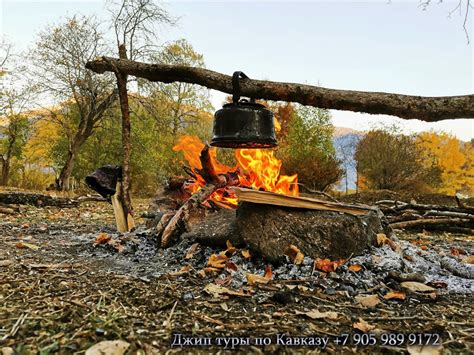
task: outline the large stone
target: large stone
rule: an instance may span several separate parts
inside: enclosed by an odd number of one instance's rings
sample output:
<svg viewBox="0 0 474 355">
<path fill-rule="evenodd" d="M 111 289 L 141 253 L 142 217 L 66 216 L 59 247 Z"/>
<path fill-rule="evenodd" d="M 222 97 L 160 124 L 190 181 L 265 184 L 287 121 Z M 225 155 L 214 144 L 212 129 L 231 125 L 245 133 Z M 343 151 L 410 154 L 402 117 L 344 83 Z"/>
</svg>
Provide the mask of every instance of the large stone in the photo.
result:
<svg viewBox="0 0 474 355">
<path fill-rule="evenodd" d="M 315 258 L 327 258 L 334 260 L 360 254 L 376 242 L 376 233 L 389 233 L 388 228 L 383 221 L 381 213 L 373 212 L 363 216 L 355 216 L 345 213 L 289 208 L 266 205 L 259 205 L 245 202 L 240 204 L 237 211 L 236 226 L 240 235 L 249 248 L 271 262 L 277 262 L 281 260 L 289 245 L 296 245 L 305 255 Z"/>
</svg>

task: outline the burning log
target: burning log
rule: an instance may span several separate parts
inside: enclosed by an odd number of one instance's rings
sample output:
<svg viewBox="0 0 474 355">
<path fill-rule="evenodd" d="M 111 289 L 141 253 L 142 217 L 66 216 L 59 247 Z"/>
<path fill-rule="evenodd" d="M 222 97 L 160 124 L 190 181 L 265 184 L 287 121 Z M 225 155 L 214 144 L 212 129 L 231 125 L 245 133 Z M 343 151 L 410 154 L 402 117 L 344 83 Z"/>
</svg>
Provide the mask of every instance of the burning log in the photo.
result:
<svg viewBox="0 0 474 355">
<path fill-rule="evenodd" d="M 200 160 L 202 167 L 198 172 L 201 177 L 205 180 L 206 184 L 186 201 L 171 218 L 167 216 L 163 223 L 161 220 L 156 229 L 157 234 L 160 235 L 161 229 L 163 229 L 161 236 L 161 243 L 162 247 L 168 246 L 171 238 L 179 228 L 184 222 L 184 229 L 188 229 L 186 223 L 189 218 L 190 212 L 198 206 L 205 202 L 214 192 L 228 186 L 235 186 L 239 181 L 237 176 L 233 173 L 223 174 L 217 174 L 209 151 L 209 146 L 206 144 L 202 150 L 200 156 Z M 166 227 L 162 227 L 166 222 Z M 169 222 L 165 220 L 169 218 Z"/>
</svg>

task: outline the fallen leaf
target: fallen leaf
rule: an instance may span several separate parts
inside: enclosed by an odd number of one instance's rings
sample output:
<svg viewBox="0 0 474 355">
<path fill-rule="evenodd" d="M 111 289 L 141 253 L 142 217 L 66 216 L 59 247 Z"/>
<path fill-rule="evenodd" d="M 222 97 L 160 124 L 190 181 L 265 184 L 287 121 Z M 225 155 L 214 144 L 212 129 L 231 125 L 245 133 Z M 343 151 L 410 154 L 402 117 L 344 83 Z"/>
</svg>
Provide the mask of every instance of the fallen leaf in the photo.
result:
<svg viewBox="0 0 474 355">
<path fill-rule="evenodd" d="M 221 271 L 220 269 L 213 267 L 206 267 L 202 269 L 204 270 L 203 271 L 206 273 L 212 273 Z"/>
<path fill-rule="evenodd" d="M 178 276 L 183 275 L 189 273 L 191 269 L 190 265 L 185 265 L 179 270 L 175 272 L 168 273 L 169 276 Z"/>
<path fill-rule="evenodd" d="M 116 249 L 119 253 L 124 252 L 122 251 L 126 248 L 117 240 L 111 239 L 106 243 L 109 245 L 110 245 Z"/>
<path fill-rule="evenodd" d="M 229 310 L 228 305 L 224 302 L 220 304 L 220 306 L 224 311 L 228 312 Z"/>
<path fill-rule="evenodd" d="M 94 245 L 95 244 L 96 245 L 106 244 L 111 240 L 111 236 L 106 233 L 101 233 L 96 237 Z"/>
<path fill-rule="evenodd" d="M 263 276 L 262 276 L 255 274 L 247 273 L 246 276 L 247 282 L 249 285 L 260 284 L 265 284 L 269 282 L 269 279 L 268 279 Z"/>
<path fill-rule="evenodd" d="M 467 253 L 463 250 L 459 248 L 452 247 L 450 250 L 451 255 L 455 256 L 464 255 Z"/>
<path fill-rule="evenodd" d="M 249 259 L 251 258 L 251 254 L 250 254 L 249 250 L 242 250 L 241 253 L 244 258 Z"/>
<path fill-rule="evenodd" d="M 22 242 L 18 242 L 16 245 L 17 248 L 24 249 L 26 248 L 34 250 L 38 250 L 40 247 L 33 244 L 21 241 Z"/>
<path fill-rule="evenodd" d="M 355 298 L 357 302 L 363 306 L 368 308 L 372 308 L 376 306 L 376 305 L 380 303 L 380 300 L 378 296 L 378 295 L 373 294 L 375 295 L 360 296 L 356 296 Z"/>
<path fill-rule="evenodd" d="M 474 264 L 474 255 L 470 255 L 472 256 L 468 256 L 462 259 L 462 263 L 470 264 Z"/>
<path fill-rule="evenodd" d="M 430 293 L 434 291 L 436 290 L 434 288 L 429 286 L 422 283 L 411 281 L 401 282 L 401 287 L 413 293 Z"/>
<path fill-rule="evenodd" d="M 103 341 L 96 344 L 86 350 L 85 355 L 122 355 L 126 352 L 130 345 L 129 343 L 121 340 L 117 340 L 113 341 Z"/>
<path fill-rule="evenodd" d="M 356 329 L 357 329 L 365 333 L 366 333 L 376 328 L 375 327 L 375 326 L 369 324 L 364 320 L 361 318 L 359 318 L 359 321 L 353 324 L 353 328 Z"/>
<path fill-rule="evenodd" d="M 362 268 L 362 266 L 358 264 L 353 264 L 348 267 L 349 270 L 355 272 L 359 272 Z"/>
<path fill-rule="evenodd" d="M 406 298 L 406 293 L 401 291 L 389 291 L 384 297 L 384 299 L 388 300 L 393 299 L 405 300 Z"/>
<path fill-rule="evenodd" d="M 389 245 L 389 246 L 393 251 L 398 252 L 402 249 L 401 248 L 399 245 L 389 238 L 383 233 L 380 233 L 376 235 L 377 241 L 377 245 L 380 246 L 385 245 Z"/>
<path fill-rule="evenodd" d="M 265 267 L 265 271 L 264 276 L 266 279 L 271 280 L 273 276 L 271 265 L 266 265 Z"/>
<path fill-rule="evenodd" d="M 227 261 L 225 265 L 225 269 L 227 270 L 234 271 L 234 272 L 238 271 L 238 268 L 236 264 L 230 261 Z"/>
<path fill-rule="evenodd" d="M 232 280 L 231 275 L 228 275 L 222 278 L 218 278 L 213 282 L 216 284 L 221 286 L 228 285 L 229 285 Z"/>
<path fill-rule="evenodd" d="M 246 294 L 242 291 L 234 291 L 222 286 L 220 286 L 212 283 L 205 286 L 204 291 L 209 294 L 216 298 L 217 298 L 224 295 L 225 296 L 251 296 L 247 294 Z"/>
<path fill-rule="evenodd" d="M 226 242 L 227 249 L 223 252 L 221 253 L 229 258 L 237 251 L 237 247 L 236 249 L 228 239 Z"/>
<path fill-rule="evenodd" d="M 189 248 L 186 253 L 185 258 L 187 260 L 191 259 L 194 255 L 199 249 L 200 245 L 199 243 L 193 243 Z"/>
<path fill-rule="evenodd" d="M 309 312 L 303 312 L 296 310 L 295 314 L 300 315 L 304 315 L 312 319 L 327 319 L 334 320 L 338 318 L 339 316 L 340 315 L 336 312 L 330 311 L 325 312 L 321 312 L 317 310 L 307 311 Z"/>
<path fill-rule="evenodd" d="M 209 258 L 207 265 L 218 269 L 224 269 L 228 258 L 226 255 L 220 254 L 212 254 Z"/>
<path fill-rule="evenodd" d="M 298 265 L 302 263 L 304 258 L 304 254 L 301 252 L 299 248 L 294 245 L 289 245 L 288 249 L 286 250 L 285 255 L 287 255 L 294 264 Z"/>
<path fill-rule="evenodd" d="M 197 274 L 199 277 L 204 279 L 206 277 L 206 273 L 205 270 L 201 270 L 197 272 Z"/>
<path fill-rule="evenodd" d="M 332 261 L 329 259 L 317 259 L 314 261 L 314 265 L 315 269 L 328 273 L 331 272 L 336 271 L 338 267 L 344 264 L 346 260 L 342 259 L 337 261 Z"/>
<path fill-rule="evenodd" d="M 429 249 L 428 248 L 426 245 L 422 245 L 421 247 L 420 245 L 420 249 L 425 250 Z"/>
</svg>

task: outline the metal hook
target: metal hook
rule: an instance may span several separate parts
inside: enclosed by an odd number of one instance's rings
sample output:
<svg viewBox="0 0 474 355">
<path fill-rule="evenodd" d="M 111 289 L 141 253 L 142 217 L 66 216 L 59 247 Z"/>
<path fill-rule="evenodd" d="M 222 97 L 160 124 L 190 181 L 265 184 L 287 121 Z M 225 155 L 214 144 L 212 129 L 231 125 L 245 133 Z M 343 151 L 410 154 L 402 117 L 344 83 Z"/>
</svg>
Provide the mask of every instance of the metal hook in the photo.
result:
<svg viewBox="0 0 474 355">
<path fill-rule="evenodd" d="M 232 81 L 233 101 L 235 103 L 239 102 L 240 96 L 240 78 L 247 78 L 248 80 L 248 76 L 241 71 L 237 71 L 233 73 Z"/>
</svg>

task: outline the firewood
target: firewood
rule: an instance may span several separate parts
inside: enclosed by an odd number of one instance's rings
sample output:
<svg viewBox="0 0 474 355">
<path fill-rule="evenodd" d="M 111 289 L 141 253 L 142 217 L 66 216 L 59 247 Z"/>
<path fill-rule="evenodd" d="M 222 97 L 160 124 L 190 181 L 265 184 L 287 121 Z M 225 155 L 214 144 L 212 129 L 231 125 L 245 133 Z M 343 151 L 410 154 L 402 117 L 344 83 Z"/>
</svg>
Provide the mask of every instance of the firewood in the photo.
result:
<svg viewBox="0 0 474 355">
<path fill-rule="evenodd" d="M 236 191 L 239 201 L 245 201 L 255 203 L 297 208 L 332 211 L 348 213 L 354 215 L 365 215 L 371 211 L 375 211 L 378 209 L 368 206 L 333 202 L 304 197 L 300 197 L 278 194 L 272 192 L 258 191 L 242 188 L 234 187 L 233 189 Z"/>
<path fill-rule="evenodd" d="M 164 228 L 161 237 L 161 243 L 162 247 L 167 247 L 172 236 L 183 223 L 186 230 L 186 221 L 191 210 L 197 207 L 204 202 L 217 190 L 224 187 L 237 185 L 239 181 L 237 175 L 233 173 L 222 174 L 218 175 L 216 172 L 211 159 L 209 151 L 209 146 L 206 144 L 202 150 L 200 156 L 202 170 L 199 170 L 199 174 L 205 179 L 206 183 L 203 187 L 189 198 L 178 210 L 171 218 Z M 160 228 L 157 227 L 156 231 L 158 236 L 160 235 L 162 225 L 167 221 L 160 223 Z"/>
<path fill-rule="evenodd" d="M 389 225 L 394 229 L 417 228 L 424 228 L 428 227 L 432 225 L 437 225 L 456 226 L 467 227 L 470 221 L 469 219 L 451 218 L 437 218 L 433 219 L 420 219 L 401 222 L 393 223 Z"/>
<path fill-rule="evenodd" d="M 80 204 L 86 202 L 94 201 L 103 202 L 107 201 L 106 199 L 99 196 L 83 196 L 75 198 L 70 198 L 56 197 L 44 194 L 33 193 L 15 192 L 2 192 L 0 195 L 0 203 L 4 205 L 31 205 L 39 207 L 53 206 L 62 208 L 71 207 L 76 207 Z"/>
<path fill-rule="evenodd" d="M 375 204 L 381 204 L 388 205 L 391 201 L 392 205 L 391 208 L 398 212 L 407 210 L 426 211 L 431 211 L 433 210 L 438 211 L 444 211 L 461 213 L 465 213 L 474 214 L 474 207 L 465 205 L 457 206 L 451 206 L 428 204 L 408 203 L 397 201 L 383 200 L 385 201 L 379 201 Z"/>
<path fill-rule="evenodd" d="M 167 225 L 163 231 L 161 239 L 161 243 L 162 247 L 166 247 L 169 242 L 171 237 L 177 229 L 179 227 L 179 223 L 185 219 L 186 214 L 188 214 L 190 209 L 196 208 L 200 204 L 209 198 L 219 187 L 215 185 L 211 184 L 207 184 L 189 198 L 170 220 Z"/>
</svg>

